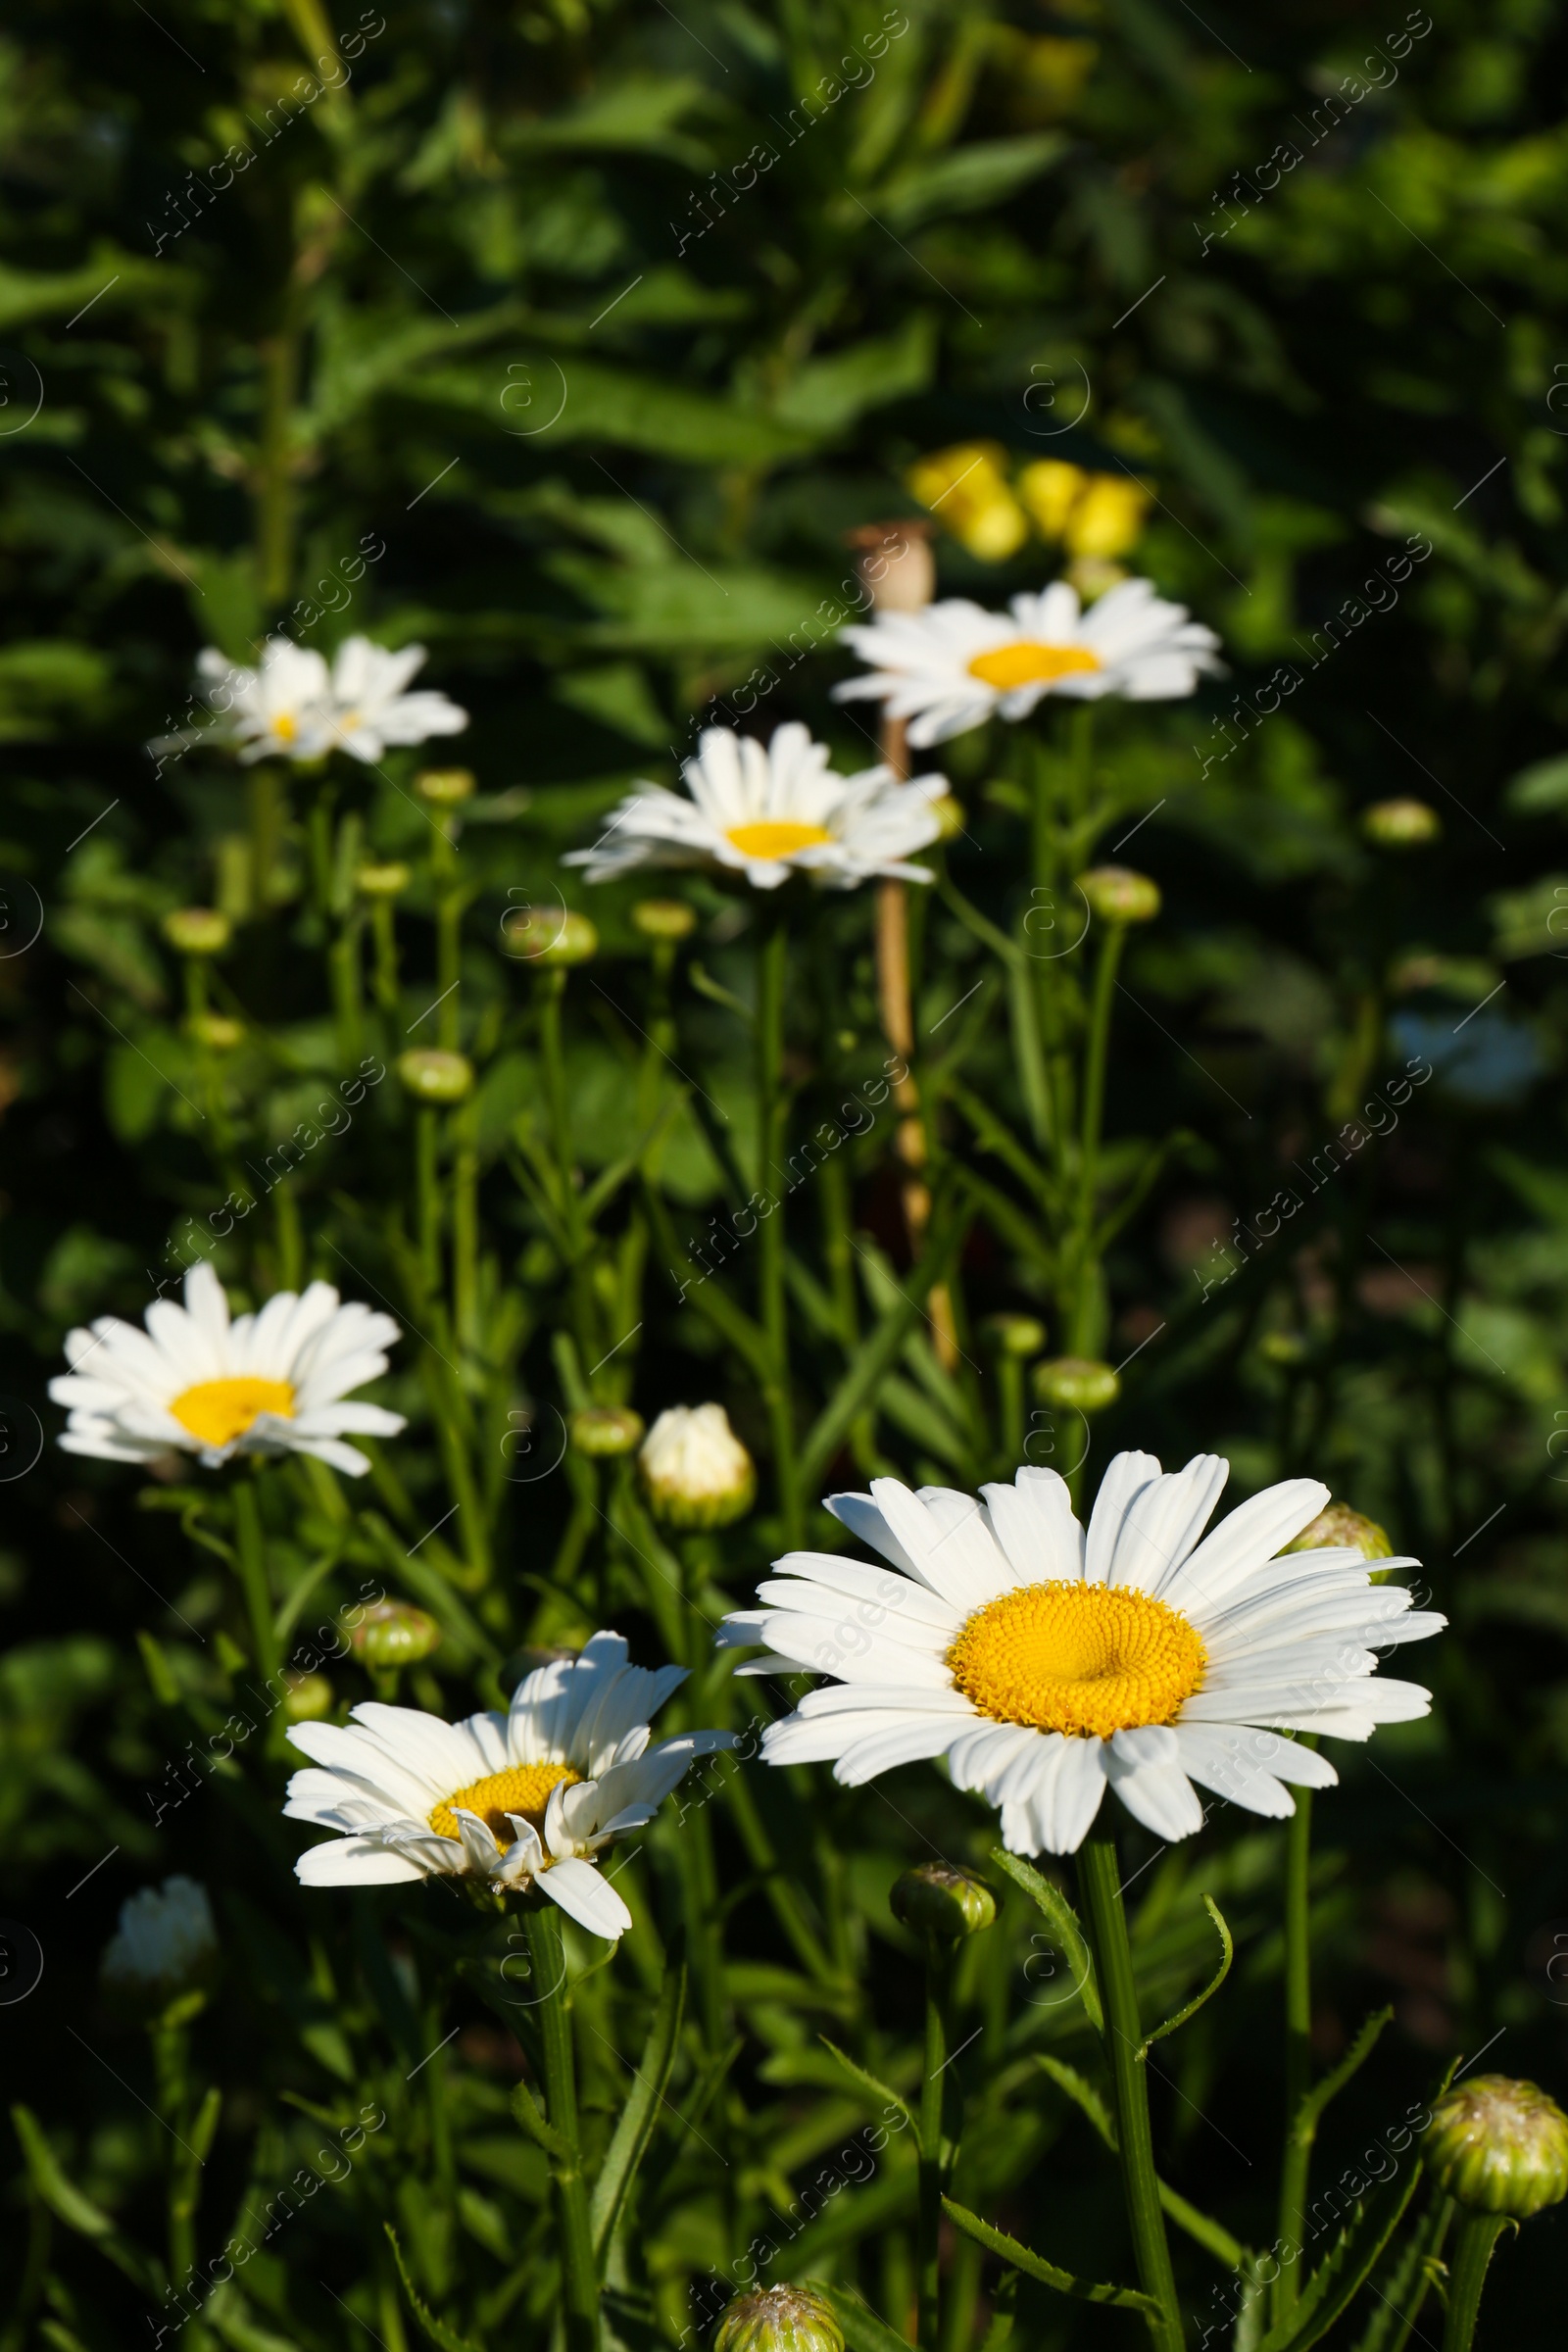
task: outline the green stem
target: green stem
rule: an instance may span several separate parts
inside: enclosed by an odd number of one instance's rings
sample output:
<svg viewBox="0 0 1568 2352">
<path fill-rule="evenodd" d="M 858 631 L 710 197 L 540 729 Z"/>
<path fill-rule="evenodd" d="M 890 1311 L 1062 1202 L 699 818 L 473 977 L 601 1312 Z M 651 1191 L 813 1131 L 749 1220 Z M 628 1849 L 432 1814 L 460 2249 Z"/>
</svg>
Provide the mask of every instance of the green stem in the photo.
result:
<svg viewBox="0 0 1568 2352">
<path fill-rule="evenodd" d="M 940 2233 L 943 2219 L 942 2197 L 951 2180 L 955 2147 L 942 2129 L 951 2041 L 950 2023 L 953 1962 L 952 1948 L 926 1938 L 924 2066 L 920 2100 L 919 2140 L 917 2291 L 919 2352 L 939 2352 L 941 2333 Z"/>
<path fill-rule="evenodd" d="M 1090 1927 L 1104 2016 L 1104 2041 L 1114 2087 L 1120 2164 L 1141 2286 L 1159 2306 L 1159 2320 L 1150 2323 L 1156 2352 L 1182 2352 L 1183 2335 L 1153 2157 L 1142 2031 L 1115 1847 L 1111 1838 L 1090 1838 L 1082 1848 L 1078 1866 L 1080 1887 Z"/>
<path fill-rule="evenodd" d="M 764 1391 L 773 1443 L 776 1488 L 786 1545 L 797 1545 L 803 1538 L 797 1484 L 795 1430 L 792 1410 L 785 1274 L 784 1162 L 788 1104 L 783 1083 L 784 1008 L 788 972 L 788 932 L 781 909 L 769 908 L 760 917 L 762 927 L 758 946 L 756 1039 L 757 1130 L 757 1183 L 764 1200 L 772 1200 L 771 1211 L 759 1223 L 759 1317 L 765 1340 L 769 1369 Z"/>
<path fill-rule="evenodd" d="M 1496 2240 L 1504 2230 L 1514 2226 L 1506 2216 L 1469 2210 L 1462 2215 L 1454 2256 L 1449 2267 L 1447 2311 L 1442 2352 L 1470 2352 L 1486 2275 Z"/>
<path fill-rule="evenodd" d="M 329 971 L 336 1026 L 338 1055 L 346 1068 L 358 1063 L 364 1053 L 363 1016 L 363 983 L 361 950 L 362 915 L 355 910 L 344 919 L 328 952 Z"/>
<path fill-rule="evenodd" d="M 1101 1340 L 1101 1300 L 1098 1262 L 1094 1248 L 1099 1158 L 1102 1133 L 1104 1096 L 1116 974 L 1126 934 L 1124 925 L 1114 924 L 1107 931 L 1096 969 L 1085 1054 L 1077 1207 L 1072 1254 L 1076 1293 L 1072 1346 L 1074 1353 L 1095 1354 Z"/>
<path fill-rule="evenodd" d="M 1298 2138 L 1295 2128 L 1301 2103 L 1311 2086 L 1310 1886 L 1311 1789 L 1295 1789 L 1296 1811 L 1286 1830 L 1284 1929 L 1285 1944 L 1285 2085 L 1286 2132 L 1280 2183 L 1278 2234 L 1283 2244 L 1304 2247 L 1311 2149 L 1309 2138 Z M 1296 2305 L 1299 2264 L 1283 2264 L 1273 2289 L 1273 2319 L 1282 2321 Z"/>
<path fill-rule="evenodd" d="M 440 1285 L 441 1200 L 439 1182 L 439 1113 L 432 1104 L 419 1104 L 415 1110 L 416 1209 L 420 1275 L 427 1300 L 435 1296 Z"/>
<path fill-rule="evenodd" d="M 270 1688 L 280 1668 L 280 1656 L 274 1627 L 273 1607 L 266 1562 L 265 1542 L 261 1521 L 256 1473 L 242 1472 L 232 1487 L 233 1523 L 240 1581 L 250 1628 L 253 1653 L 260 1676 Z"/>
<path fill-rule="evenodd" d="M 299 337 L 293 318 L 262 346 L 264 402 L 259 457 L 257 502 L 258 560 L 263 603 L 270 609 L 280 605 L 289 594 L 293 564 L 295 502 L 291 442 L 291 427 L 298 370 Z"/>
<path fill-rule="evenodd" d="M 473 1098 L 452 1113 L 453 1148 L 452 1162 L 453 1309 L 455 1330 L 460 1348 L 470 1353 L 477 1348 L 479 1280 L 478 1154 L 476 1143 L 477 1100 Z"/>
<path fill-rule="evenodd" d="M 269 760 L 252 769 L 247 786 L 250 844 L 249 908 L 254 917 L 264 917 L 271 906 L 274 876 L 283 828 L 284 805 L 278 770 Z"/>
<path fill-rule="evenodd" d="M 551 2158 L 563 2277 L 564 2333 L 567 2352 L 599 2352 L 599 2281 L 593 2251 L 587 2186 L 581 2160 L 569 1997 L 559 1913 L 553 1904 L 537 1896 L 539 1907 L 523 1913 L 534 1984 L 539 1987 L 536 2012 L 543 2057 L 547 2121 L 567 2145 L 567 2155 Z"/>
<path fill-rule="evenodd" d="M 371 920 L 374 949 L 374 992 L 377 1004 L 384 1015 L 395 1022 L 399 1007 L 399 982 L 394 905 L 390 899 L 378 898 L 371 903 Z"/>
</svg>

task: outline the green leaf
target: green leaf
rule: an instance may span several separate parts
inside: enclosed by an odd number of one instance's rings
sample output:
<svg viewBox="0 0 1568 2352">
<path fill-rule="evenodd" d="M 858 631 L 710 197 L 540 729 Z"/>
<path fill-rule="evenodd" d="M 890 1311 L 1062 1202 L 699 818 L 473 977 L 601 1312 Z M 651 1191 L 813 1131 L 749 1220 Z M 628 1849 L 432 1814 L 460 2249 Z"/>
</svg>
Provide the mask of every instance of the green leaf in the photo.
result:
<svg viewBox="0 0 1568 2352">
<path fill-rule="evenodd" d="M 890 2106 L 903 2116 L 906 2125 L 918 2129 L 916 2114 L 900 2094 L 851 2058 L 825 2035 L 819 2035 L 818 2039 L 845 2075 L 867 2095 L 873 2103 L 879 2102 L 885 2107 Z"/>
<path fill-rule="evenodd" d="M 1011 138 L 972 141 L 933 161 L 904 172 L 880 192 L 873 210 L 898 230 L 906 230 L 936 216 L 982 210 L 1003 203 L 1066 153 L 1071 142 L 1060 132 L 1047 131 Z"/>
<path fill-rule="evenodd" d="M 878 2318 L 855 2290 L 836 2283 L 810 2278 L 804 2282 L 830 2305 L 843 2332 L 848 2352 L 908 2352 L 907 2340 Z"/>
<path fill-rule="evenodd" d="M 1517 773 L 1505 788 L 1505 805 L 1513 810 L 1528 813 L 1568 808 L 1568 756 L 1559 755 L 1545 760 L 1535 763 Z"/>
<path fill-rule="evenodd" d="M 1075 1978 L 1075 1987 L 1097 2032 L 1103 2032 L 1103 2016 L 1092 1958 L 1077 1916 L 1063 1894 L 1027 1862 L 1000 1847 L 993 1850 L 992 1859 L 1030 1895 L 1057 1936 Z"/>
<path fill-rule="evenodd" d="M 567 2163 L 573 2160 L 573 2150 L 562 2134 L 552 2127 L 525 2084 L 520 2081 L 513 2085 L 510 2102 L 513 2114 L 522 2130 L 554 2160 L 561 2163 Z"/>
<path fill-rule="evenodd" d="M 1363 2206 L 1359 2204 L 1330 2252 L 1311 2277 L 1294 2310 L 1262 2337 L 1257 2352 L 1306 2352 L 1342 2318 L 1371 2274 L 1403 2216 L 1421 2177 L 1421 2166 L 1412 2162 L 1402 2182 L 1396 2176 Z"/>
<path fill-rule="evenodd" d="M 425 2335 L 444 2352 L 481 2352 L 479 2348 L 445 2324 L 422 2302 L 414 2285 L 394 2227 L 384 2222 L 383 2227 L 391 2247 L 401 2281 L 413 2312 Z"/>
<path fill-rule="evenodd" d="M 159 2267 L 137 2247 L 122 2236 L 113 2219 L 70 2181 L 62 2170 L 38 2121 L 28 2108 L 18 2103 L 10 2110 L 29 2178 L 40 2199 L 67 2227 L 95 2243 L 103 2254 L 147 2294 L 158 2296 L 164 2291 Z"/>
<path fill-rule="evenodd" d="M 1023 2275 L 1076 2299 L 1155 2314 L 1159 2308 L 1152 2298 L 1135 2289 L 1082 2280 L 996 2229 L 951 2198 L 943 2196 L 943 2209 L 961 2231 Z"/>
<path fill-rule="evenodd" d="M 1367 2017 L 1344 2058 L 1318 2083 L 1304 2094 L 1290 2125 L 1290 2135 L 1295 2143 L 1311 2145 L 1324 2110 L 1352 2078 L 1371 2053 L 1383 2032 L 1393 2018 L 1392 2006 Z"/>
<path fill-rule="evenodd" d="M 801 367 L 774 400 L 772 414 L 781 425 L 824 438 L 845 432 L 863 413 L 926 389 L 931 374 L 935 351 L 935 323 L 928 314 L 914 313 L 894 334 L 867 340 Z"/>
<path fill-rule="evenodd" d="M 590 2218 L 595 2256 L 603 2267 L 620 2210 L 649 2145 L 676 2058 L 686 1986 L 685 1966 L 667 1971 L 632 2088 L 617 2123 L 591 2193 Z"/>
<path fill-rule="evenodd" d="M 1142 2059 L 1154 2042 L 1176 2031 L 1200 2009 L 1220 1987 L 1230 1971 L 1234 1958 L 1234 1944 L 1228 1926 L 1214 1901 L 1205 1893 L 1200 1897 L 1215 1926 L 1221 1941 L 1222 1953 L 1219 1967 L 1209 1984 L 1145 2037 L 1138 2054 Z"/>
</svg>

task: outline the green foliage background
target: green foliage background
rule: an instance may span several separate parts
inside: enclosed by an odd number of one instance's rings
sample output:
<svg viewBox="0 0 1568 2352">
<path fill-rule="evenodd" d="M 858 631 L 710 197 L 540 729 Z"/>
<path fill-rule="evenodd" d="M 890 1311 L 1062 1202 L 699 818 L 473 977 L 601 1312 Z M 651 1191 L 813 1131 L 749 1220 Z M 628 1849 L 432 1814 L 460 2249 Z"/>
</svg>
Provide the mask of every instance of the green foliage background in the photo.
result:
<svg viewBox="0 0 1568 2352">
<path fill-rule="evenodd" d="M 1117 1031 L 1109 1119 L 1128 1180 L 1153 1140 L 1180 1138 L 1107 1261 L 1106 1353 L 1138 1350 L 1096 1460 L 1120 1444 L 1227 1452 L 1235 1493 L 1307 1469 L 1391 1529 L 1457 1628 L 1414 1670 L 1436 1682 L 1430 1722 L 1391 1730 L 1319 1810 L 1319 2055 L 1392 1999 L 1396 2026 L 1326 2137 L 1347 2165 L 1458 2050 L 1564 2089 L 1567 139 L 1562 21 L 1544 0 L 1205 12 L 1150 0 L 385 0 L 339 89 L 290 115 L 283 94 L 350 35 L 349 0 L 53 0 L 8 12 L 0 67 L 0 859 L 43 936 L 0 965 L 7 1027 L 1 1386 L 54 1437 L 45 1392 L 68 1324 L 134 1316 L 220 1196 L 161 918 L 173 906 L 242 894 L 243 783 L 211 754 L 158 761 L 141 747 L 179 724 L 205 644 L 237 658 L 271 624 L 325 650 L 358 628 L 430 647 L 429 676 L 472 711 L 465 1046 L 480 1063 L 486 1266 L 481 1370 L 455 1400 L 407 1350 L 386 1388 L 414 1422 L 380 1537 L 307 1489 L 276 1534 L 284 1590 L 319 1570 L 300 1623 L 342 1607 L 448 1507 L 444 1414 L 482 1466 L 463 1544 L 424 1555 L 448 1638 L 415 1695 L 449 1712 L 514 1679 L 525 1643 L 581 1638 L 604 1608 L 644 1654 L 683 1644 L 639 1586 L 630 1521 L 590 1523 L 578 1473 L 519 1479 L 515 1433 L 571 1406 L 591 1358 L 637 1322 L 596 1390 L 649 1411 L 716 1395 L 765 1464 L 760 1515 L 677 1567 L 701 1602 L 746 1599 L 780 1532 L 766 1497 L 767 1421 L 713 1320 L 679 1305 L 663 1242 L 702 1236 L 730 1181 L 683 1070 L 744 1129 L 748 1066 L 730 1013 L 748 942 L 716 890 L 657 1067 L 631 885 L 592 894 L 601 956 L 572 979 L 566 1073 L 601 1242 L 573 1274 L 540 1206 L 540 1073 L 526 992 L 496 928 L 508 905 L 582 887 L 560 869 L 634 776 L 669 777 L 704 714 L 763 729 L 802 716 L 841 764 L 865 751 L 830 702 L 853 526 L 909 511 L 907 465 L 975 436 L 1099 469 L 1135 468 L 1158 502 L 1136 558 L 1222 634 L 1231 665 L 1193 705 L 1120 710 L 1099 740 L 1163 920 L 1138 937 Z M 191 2064 L 223 2094 L 200 2201 L 213 2242 L 368 2098 L 394 2126 L 203 2324 L 239 2348 L 345 2345 L 412 2325 L 379 2224 L 394 2218 L 419 2293 L 480 2343 L 547 2341 L 554 2290 L 543 2159 L 514 2133 L 506 2084 L 516 2066 L 504 2006 L 435 1915 L 301 1893 L 275 1755 L 249 1755 L 155 1819 L 172 1765 L 221 1720 L 237 1674 L 203 1490 L 154 1487 L 47 1449 L 5 1490 L 0 1811 L 7 1909 L 46 1952 L 40 1989 L 0 2014 L 8 2084 L 95 2210 L 96 2251 L 56 2220 L 18 2154 L 8 2346 L 140 2342 L 167 2146 L 134 2037 L 115 2039 L 95 1974 L 119 1901 L 182 1868 L 212 1886 L 225 1932 L 223 1974 Z M 818 2034 L 908 2086 L 917 1987 L 885 1893 L 935 1839 L 982 1858 L 981 1813 L 922 1767 L 886 1796 L 753 1769 L 753 1822 L 713 1805 L 732 1957 L 701 1988 L 639 2216 L 627 2343 L 676 2342 L 694 2281 L 726 2277 L 866 2121 Z M 1150 1999 L 1196 1986 L 1210 1956 L 1199 1889 L 1225 1904 L 1240 1963 L 1221 2001 L 1172 2044 L 1155 2091 L 1162 2164 L 1256 2243 L 1279 2103 L 1278 1842 L 1249 1816 L 1162 1858 L 1131 1838 Z M 1083 2020 L 1035 2001 L 1031 1922 L 1012 1897 L 965 1996 L 988 2029 L 965 2200 L 1093 2277 L 1125 2270 L 1115 2177 L 1036 2056 Z M 308 1272 L 400 1302 L 394 1208 L 408 1156 L 389 1083 L 286 1191 L 287 1212 L 218 1262 L 241 1291 Z M 232 1069 L 245 1152 L 287 1138 L 343 1073 L 318 944 L 279 921 L 247 925 L 221 983 L 259 1025 Z M 814 1412 L 906 1264 L 885 1121 L 802 1220 L 802 1408 Z M 791 1011 L 801 1129 L 880 1065 L 863 896 L 821 910 Z M 948 1484 L 998 1474 L 985 1380 L 950 1381 L 907 1329 L 862 1432 L 858 1460 Z M 961 1137 L 977 1191 L 960 1300 L 970 1354 L 1004 1307 L 1056 1321 L 1026 1190 L 961 1113 L 933 1044 L 932 1114 Z M 606 2115 L 687 1904 L 707 1900 L 671 1823 L 634 1864 L 638 1931 L 585 1993 L 608 2037 L 589 2105 Z M 886 2312 L 906 2303 L 912 2171 L 894 2143 L 769 2273 L 857 2282 Z M 947 748 L 968 831 L 951 852 L 958 887 L 1005 925 L 1025 899 L 1020 747 L 976 732 Z M 1253 1220 L 1411 1056 L 1437 1075 L 1295 1225 L 1204 1299 L 1234 1218 Z M 1563 2224 L 1545 2217 L 1501 2256 L 1485 2326 L 1539 2335 L 1558 2299 Z M 944 900 L 924 908 L 918 1012 L 923 1037 L 989 968 Z M 989 566 L 939 536 L 943 591 L 998 604 L 1054 559 L 1039 543 Z M 380 856 L 418 852 L 412 756 L 394 755 L 362 836 Z M 1379 851 L 1357 811 L 1394 794 L 1431 801 L 1440 844 Z M 1028 2306 L 1028 2339 L 1130 2341 L 1133 2320 Z M 410 1019 L 434 992 L 433 902 L 416 887 L 407 930 Z M 1017 1110 L 1000 1023 L 961 1030 L 966 1063 Z M 667 1220 L 635 1206 L 642 1120 L 661 1117 L 659 1191 Z M 1431 552 L 1392 604 L 1365 586 L 1414 534 Z M 256 150 L 232 186 L 192 187 L 237 144 Z M 1259 724 L 1257 695 L 1295 663 L 1298 690 Z M 1265 192 L 1260 166 L 1293 139 L 1305 158 Z M 384 546 L 334 612 L 346 559 Z"/>
</svg>

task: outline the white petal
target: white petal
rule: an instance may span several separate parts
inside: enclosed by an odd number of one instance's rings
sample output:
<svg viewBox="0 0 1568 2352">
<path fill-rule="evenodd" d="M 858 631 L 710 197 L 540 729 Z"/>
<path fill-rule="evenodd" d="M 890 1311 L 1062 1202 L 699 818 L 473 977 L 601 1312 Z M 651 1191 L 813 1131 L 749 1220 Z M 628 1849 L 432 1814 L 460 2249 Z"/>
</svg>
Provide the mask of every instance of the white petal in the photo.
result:
<svg viewBox="0 0 1568 2352">
<path fill-rule="evenodd" d="M 595 1866 L 576 1858 L 565 1858 L 545 1871 L 535 1884 L 582 1926 L 606 1940 L 617 1940 L 633 1924 L 632 1915 L 619 1895 Z"/>
<path fill-rule="evenodd" d="M 306 1850 L 295 1863 L 296 1876 L 302 1885 L 314 1886 L 390 1884 L 416 1881 L 425 1875 L 415 1863 L 368 1838 L 355 1837 L 333 1839 Z"/>
<path fill-rule="evenodd" d="M 1155 1590 L 1155 1596 L 1192 1617 L 1201 1627 L 1204 1614 L 1230 1598 L 1248 1574 L 1268 1561 L 1323 1509 L 1330 1498 L 1330 1490 L 1314 1480 L 1298 1479 L 1277 1484 L 1240 1505 Z"/>
<path fill-rule="evenodd" d="M 1102 1479 L 1086 1536 L 1084 1579 L 1088 1585 L 1106 1584 L 1125 1515 L 1142 1490 L 1161 1475 L 1157 1457 L 1128 1450 L 1113 1457 Z"/>
</svg>

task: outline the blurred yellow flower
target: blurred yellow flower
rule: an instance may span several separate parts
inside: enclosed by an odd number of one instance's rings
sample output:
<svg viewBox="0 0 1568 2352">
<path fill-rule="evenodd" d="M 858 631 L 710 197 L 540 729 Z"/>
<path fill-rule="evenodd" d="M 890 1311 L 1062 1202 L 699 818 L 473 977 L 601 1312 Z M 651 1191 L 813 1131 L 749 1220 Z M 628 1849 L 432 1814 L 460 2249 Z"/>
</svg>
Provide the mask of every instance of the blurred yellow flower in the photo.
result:
<svg viewBox="0 0 1568 2352">
<path fill-rule="evenodd" d="M 1140 538 L 1152 500 L 1150 494 L 1136 481 L 1125 475 L 1099 473 L 1088 476 L 1085 490 L 1069 518 L 1065 540 L 1073 558 L 1115 559 L 1132 549 Z"/>
<path fill-rule="evenodd" d="M 1068 519 L 1089 478 L 1079 466 L 1059 460 L 1040 460 L 1022 467 L 1017 479 L 1017 491 L 1042 536 L 1054 541 L 1064 538 Z"/>
<path fill-rule="evenodd" d="M 917 461 L 907 471 L 906 485 L 970 554 L 985 562 L 1001 563 L 1015 553 L 1028 537 L 1028 522 L 1006 478 L 1004 450 L 993 442 L 970 442 L 936 451 Z"/>
<path fill-rule="evenodd" d="M 1128 475 L 1088 471 L 1061 460 L 1042 460 L 1025 466 L 1018 475 L 1017 491 L 1043 538 L 1063 542 L 1071 558 L 1102 562 L 1120 557 L 1137 544 L 1152 501 L 1149 493 Z"/>
</svg>

